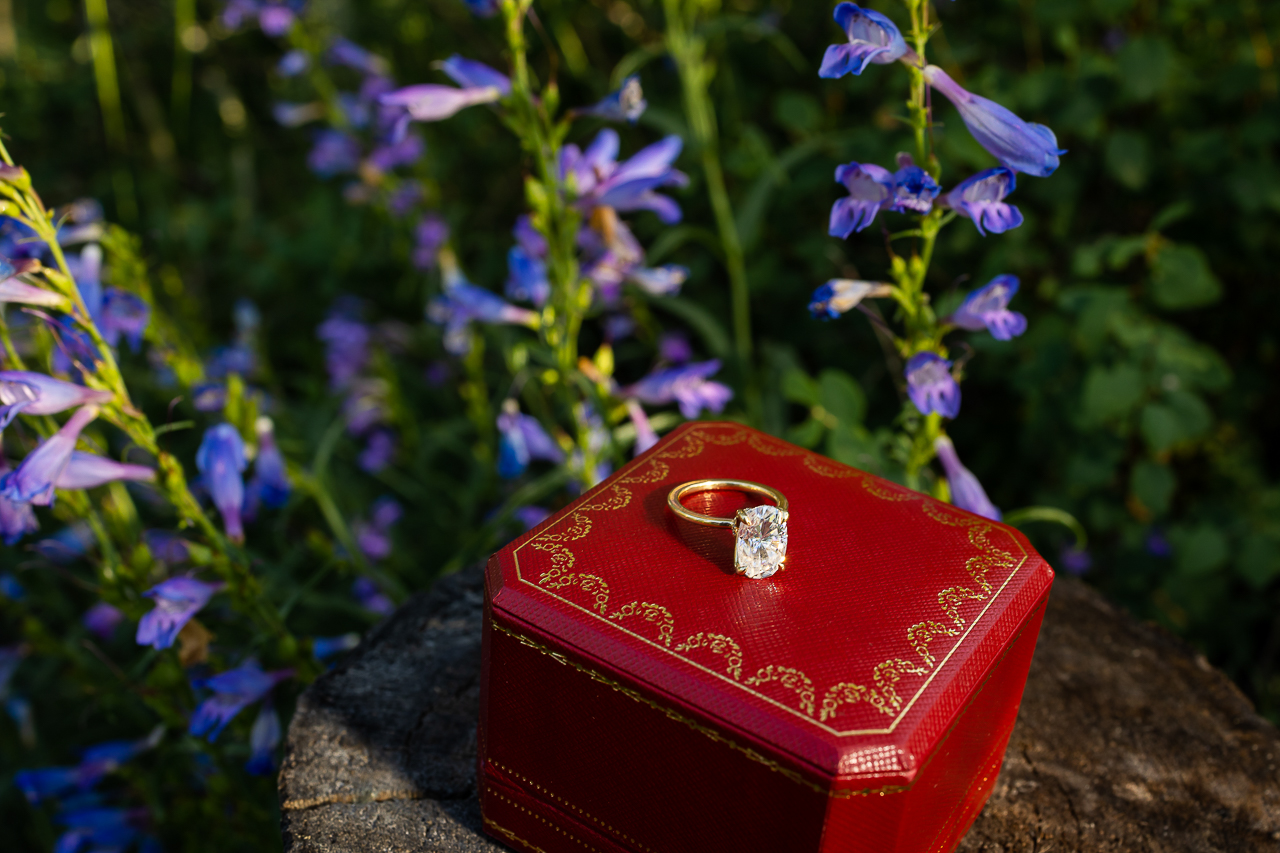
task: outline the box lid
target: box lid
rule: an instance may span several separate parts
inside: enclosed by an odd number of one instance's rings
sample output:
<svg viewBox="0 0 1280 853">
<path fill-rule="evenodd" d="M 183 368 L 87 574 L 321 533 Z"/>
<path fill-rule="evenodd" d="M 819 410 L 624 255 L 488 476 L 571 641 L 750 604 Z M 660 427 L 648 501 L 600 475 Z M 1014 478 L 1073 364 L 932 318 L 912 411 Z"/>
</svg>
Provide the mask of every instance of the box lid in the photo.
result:
<svg viewBox="0 0 1280 853">
<path fill-rule="evenodd" d="M 1019 532 L 740 425 L 702 422 L 684 425 L 594 489 L 497 553 L 490 563 L 488 583 L 495 619 L 532 628 L 606 670 L 629 678 L 680 709 L 693 712 L 826 779 L 869 787 L 908 784 L 1049 590 L 1054 573 Z M 733 572 L 733 533 L 677 519 L 665 503 L 674 485 L 700 478 L 745 479 L 781 489 L 790 502 L 787 568 L 767 580 L 748 580 Z M 723 517 L 762 500 L 735 491 L 690 495 L 686 507 Z"/>
</svg>

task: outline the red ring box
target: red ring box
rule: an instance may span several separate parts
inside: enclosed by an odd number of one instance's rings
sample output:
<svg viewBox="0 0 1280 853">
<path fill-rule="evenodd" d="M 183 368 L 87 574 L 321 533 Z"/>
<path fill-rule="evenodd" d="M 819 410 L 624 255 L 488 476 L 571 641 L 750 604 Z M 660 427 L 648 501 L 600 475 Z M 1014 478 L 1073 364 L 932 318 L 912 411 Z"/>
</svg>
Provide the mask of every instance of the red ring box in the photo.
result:
<svg viewBox="0 0 1280 853">
<path fill-rule="evenodd" d="M 486 831 L 519 851 L 615 853 L 855 853 L 929 853 L 954 849 L 992 791 L 1018 708 L 1054 573 L 1019 532 L 737 424 L 701 422 L 684 425 L 597 487 L 494 555 L 487 566 L 478 768 L 480 802 Z M 732 531 L 678 520 L 665 503 L 672 486 L 702 477 L 743 479 L 774 486 L 791 502 L 786 568 L 765 581 L 734 575 Z M 690 495 L 687 507 L 723 517 L 760 499 L 733 491 Z"/>
</svg>

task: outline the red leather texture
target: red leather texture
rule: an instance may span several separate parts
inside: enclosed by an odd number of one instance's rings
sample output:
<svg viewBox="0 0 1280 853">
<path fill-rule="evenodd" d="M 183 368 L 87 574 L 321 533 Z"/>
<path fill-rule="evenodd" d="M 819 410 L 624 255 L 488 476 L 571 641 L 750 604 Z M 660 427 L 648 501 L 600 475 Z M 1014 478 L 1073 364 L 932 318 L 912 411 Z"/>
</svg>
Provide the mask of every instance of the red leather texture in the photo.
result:
<svg viewBox="0 0 1280 853">
<path fill-rule="evenodd" d="M 1013 724 L 1053 573 L 1020 533 L 738 425 L 698 422 L 682 427 L 605 482 L 495 555 L 488 566 L 479 761 L 482 808 L 489 831 L 518 849 L 673 853 L 677 851 L 945 851 L 954 846 L 986 801 Z M 672 486 L 697 478 L 743 478 L 779 488 L 791 502 L 787 568 L 768 580 L 749 580 L 733 574 L 732 532 L 681 521 L 665 505 Z M 738 492 L 692 495 L 686 506 L 719 517 L 760 501 Z"/>
</svg>

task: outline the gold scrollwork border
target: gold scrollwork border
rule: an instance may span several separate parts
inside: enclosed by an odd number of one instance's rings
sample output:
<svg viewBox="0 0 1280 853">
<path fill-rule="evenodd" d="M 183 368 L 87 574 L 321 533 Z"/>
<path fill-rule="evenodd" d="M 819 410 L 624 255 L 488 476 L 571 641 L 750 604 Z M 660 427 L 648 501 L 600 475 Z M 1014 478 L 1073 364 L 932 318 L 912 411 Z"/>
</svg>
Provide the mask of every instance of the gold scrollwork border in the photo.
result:
<svg viewBox="0 0 1280 853">
<path fill-rule="evenodd" d="M 996 529 L 993 523 L 957 511 L 926 496 L 768 437 L 734 428 L 702 427 L 688 430 L 680 439 L 577 507 L 557 523 L 515 549 L 514 556 L 519 579 L 572 606 L 582 609 L 645 642 L 650 643 L 717 677 L 836 736 L 891 733 L 1000 593 L 986 577 L 992 569 L 1010 569 L 1001 591 L 1028 559 L 1024 549 L 1020 558 L 995 546 L 988 537 Z M 575 571 L 576 557 L 567 544 L 586 538 L 593 527 L 591 512 L 609 512 L 629 506 L 634 493 L 626 486 L 659 483 L 671 474 L 668 459 L 687 459 L 699 455 L 707 445 L 730 446 L 744 443 L 760 453 L 773 456 L 803 456 L 804 467 L 821 477 L 858 480 L 869 495 L 891 502 L 919 501 L 924 515 L 941 524 L 965 529 L 970 543 L 978 551 L 963 566 L 973 585 L 949 587 L 938 592 L 937 602 L 945 621 L 927 617 L 906 630 L 906 644 L 920 661 L 891 657 L 872 668 L 870 684 L 842 680 L 826 688 L 819 703 L 813 681 L 799 669 L 771 662 L 758 668 L 754 676 L 742 679 L 744 656 L 740 645 L 730 636 L 701 630 L 673 647 L 675 616 L 662 604 L 636 601 L 611 609 L 611 590 L 607 581 L 597 574 Z M 886 729 L 838 730 L 829 725 L 843 705 L 865 702 L 892 720 Z M 547 554 L 549 563 L 534 581 L 523 577 L 519 552 L 527 547 Z M 724 673 L 708 668 L 689 656 L 704 649 L 725 659 Z M 788 705 L 754 688 L 774 683 L 795 696 Z M 909 700 L 899 693 L 899 682 L 910 676 L 926 676 Z M 956 639 L 940 663 L 930 646 L 939 638 Z M 968 621 L 960 614 L 961 605 L 970 602 L 987 602 L 978 614 Z M 655 627 L 655 637 L 645 636 L 624 626 L 635 620 Z M 589 597 L 587 607 L 562 595 L 576 587 Z"/>
</svg>

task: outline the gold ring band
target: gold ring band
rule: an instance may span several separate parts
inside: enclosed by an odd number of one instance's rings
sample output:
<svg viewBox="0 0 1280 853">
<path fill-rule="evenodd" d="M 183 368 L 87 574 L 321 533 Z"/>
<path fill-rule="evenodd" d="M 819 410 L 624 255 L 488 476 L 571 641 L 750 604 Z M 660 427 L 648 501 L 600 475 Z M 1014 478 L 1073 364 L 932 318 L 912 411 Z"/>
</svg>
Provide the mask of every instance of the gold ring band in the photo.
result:
<svg viewBox="0 0 1280 853">
<path fill-rule="evenodd" d="M 702 479 L 688 482 L 678 485 L 671 490 L 668 497 L 668 506 L 679 517 L 694 523 L 718 527 L 732 528 L 735 522 L 734 518 L 720 518 L 710 516 L 690 510 L 683 505 L 682 499 L 691 494 L 709 491 L 737 491 L 762 495 L 771 499 L 780 510 L 787 511 L 789 502 L 780 491 L 769 486 L 749 481 L 730 479 Z"/>
</svg>

